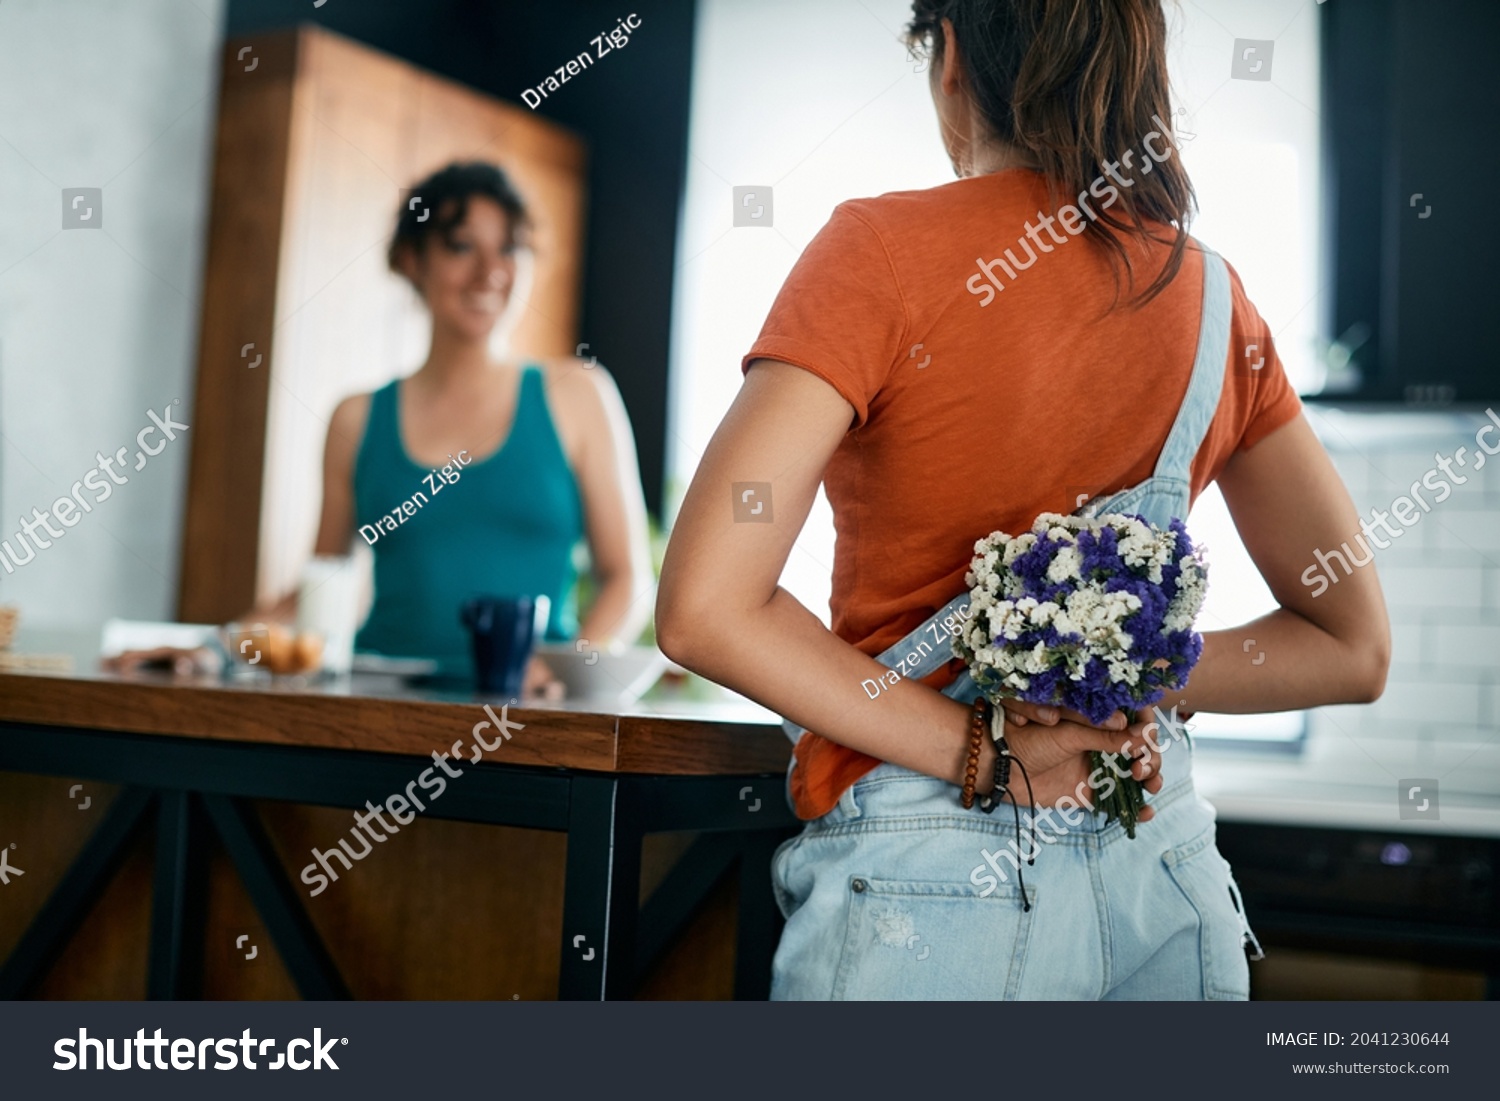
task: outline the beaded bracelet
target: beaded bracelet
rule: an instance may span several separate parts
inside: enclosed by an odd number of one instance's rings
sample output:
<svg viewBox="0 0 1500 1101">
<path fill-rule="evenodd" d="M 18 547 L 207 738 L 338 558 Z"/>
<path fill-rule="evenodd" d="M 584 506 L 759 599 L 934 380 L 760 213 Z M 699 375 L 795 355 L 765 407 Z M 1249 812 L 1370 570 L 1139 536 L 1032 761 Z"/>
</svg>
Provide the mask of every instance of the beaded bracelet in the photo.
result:
<svg viewBox="0 0 1500 1101">
<path fill-rule="evenodd" d="M 993 708 L 988 699 L 982 696 L 975 699 L 971 713 L 969 739 L 964 780 L 961 796 L 961 804 L 966 809 L 972 808 L 974 804 L 979 763 L 984 739 L 989 730 Z"/>
</svg>

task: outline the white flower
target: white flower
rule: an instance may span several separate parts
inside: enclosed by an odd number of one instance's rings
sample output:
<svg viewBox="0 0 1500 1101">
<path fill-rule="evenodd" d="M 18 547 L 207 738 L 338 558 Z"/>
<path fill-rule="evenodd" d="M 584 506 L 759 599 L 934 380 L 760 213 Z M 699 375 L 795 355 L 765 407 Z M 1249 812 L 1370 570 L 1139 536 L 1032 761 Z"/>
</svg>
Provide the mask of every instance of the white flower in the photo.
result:
<svg viewBox="0 0 1500 1101">
<path fill-rule="evenodd" d="M 1164 628 L 1170 631 L 1190 630 L 1206 596 L 1206 577 L 1199 563 L 1191 556 L 1183 560 L 1178 580 L 1178 591 L 1168 606 L 1163 618 Z"/>
<path fill-rule="evenodd" d="M 1066 613 L 1055 617 L 1054 624 L 1061 632 L 1063 620 L 1067 620 L 1073 633 L 1080 634 L 1093 651 L 1100 652 L 1129 649 L 1133 641 L 1132 636 L 1122 629 L 1122 622 L 1141 607 L 1141 600 L 1132 594 L 1120 592 L 1102 593 L 1093 585 L 1070 593 L 1066 600 Z"/>
<path fill-rule="evenodd" d="M 1003 638 L 1011 640 L 1017 640 L 1021 633 L 1030 627 L 1026 613 L 1014 602 L 1006 600 L 999 603 L 989 611 L 988 619 L 993 637 L 997 639 Z"/>
<path fill-rule="evenodd" d="M 1036 545 L 1036 536 L 1030 533 L 1026 533 L 1011 540 L 1005 545 L 1002 558 L 1005 566 L 1010 567 L 1017 558 Z"/>
<path fill-rule="evenodd" d="M 1008 673 L 1027 674 L 1037 671 L 1032 668 L 1031 649 L 1024 650 L 1013 646 L 1006 649 L 1006 663 L 1003 670 Z"/>
</svg>

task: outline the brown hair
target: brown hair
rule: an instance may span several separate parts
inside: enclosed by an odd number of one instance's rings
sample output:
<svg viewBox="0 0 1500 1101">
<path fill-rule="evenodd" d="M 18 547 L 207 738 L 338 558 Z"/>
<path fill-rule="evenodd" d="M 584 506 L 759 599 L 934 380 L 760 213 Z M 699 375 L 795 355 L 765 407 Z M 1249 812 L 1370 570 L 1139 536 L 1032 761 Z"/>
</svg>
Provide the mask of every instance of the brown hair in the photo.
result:
<svg viewBox="0 0 1500 1101">
<path fill-rule="evenodd" d="M 974 102 L 998 138 L 1030 154 L 1048 180 L 1054 199 L 1084 191 L 1128 150 L 1137 150 L 1152 130 L 1172 141 L 1166 56 L 1166 24 L 1159 0 L 912 0 L 913 16 L 905 34 L 908 46 L 941 61 L 944 44 L 942 20 L 951 20 Z M 1115 210 L 1096 210 L 1104 231 L 1090 236 L 1109 253 L 1117 277 L 1122 266 L 1133 289 L 1130 255 L 1117 232 L 1171 242 L 1170 256 L 1139 298 L 1141 304 L 1157 296 L 1180 271 L 1195 203 L 1193 189 L 1179 157 L 1169 156 L 1134 177 L 1134 186 L 1117 188 L 1123 205 Z M 1146 223 L 1173 227 L 1171 238 L 1159 237 Z"/>
<path fill-rule="evenodd" d="M 504 171 L 492 162 L 454 162 L 428 176 L 411 189 L 409 197 L 398 213 L 396 227 L 387 249 L 387 262 L 392 272 L 401 273 L 401 255 L 407 248 L 420 255 L 430 237 L 435 235 L 450 243 L 454 232 L 466 219 L 470 197 L 483 197 L 495 201 L 507 215 L 507 246 L 511 248 L 529 247 L 533 227 L 525 202 Z"/>
</svg>

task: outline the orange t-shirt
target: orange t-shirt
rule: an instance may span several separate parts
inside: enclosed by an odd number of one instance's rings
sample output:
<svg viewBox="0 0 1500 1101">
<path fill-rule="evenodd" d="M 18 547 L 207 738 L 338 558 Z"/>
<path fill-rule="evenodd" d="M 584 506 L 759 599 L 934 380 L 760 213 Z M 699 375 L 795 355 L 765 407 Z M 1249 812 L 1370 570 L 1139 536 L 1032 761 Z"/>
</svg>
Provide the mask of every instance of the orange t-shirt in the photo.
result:
<svg viewBox="0 0 1500 1101">
<path fill-rule="evenodd" d="M 1149 304 L 1136 308 L 1122 272 L 1118 296 L 1110 259 L 1093 241 L 1036 225 L 1038 212 L 1054 210 L 1040 174 L 1020 169 L 954 181 L 935 188 L 844 202 L 799 258 L 742 365 L 746 371 L 757 357 L 781 360 L 811 372 L 831 385 L 854 407 L 855 422 L 827 466 L 824 481 L 837 529 L 831 607 L 833 632 L 869 655 L 877 655 L 962 591 L 975 541 L 994 530 L 1021 533 L 1043 512 L 1072 513 L 1077 501 L 1134 485 L 1151 475 L 1188 384 L 1195 356 L 1202 302 L 1202 256 L 1190 246 L 1178 276 Z M 1194 496 L 1218 476 L 1228 458 L 1291 421 L 1302 408 L 1275 354 L 1268 329 L 1231 268 L 1233 318 L 1222 400 L 1192 469 Z M 832 809 L 845 789 L 880 762 L 809 731 L 797 744 L 790 790 L 800 818 L 817 818 Z M 1137 289 L 1159 271 L 1168 246 L 1130 239 Z M 979 269 L 1008 250 L 1024 267 Z M 940 688 L 962 669 L 956 662 L 926 682 Z"/>
</svg>

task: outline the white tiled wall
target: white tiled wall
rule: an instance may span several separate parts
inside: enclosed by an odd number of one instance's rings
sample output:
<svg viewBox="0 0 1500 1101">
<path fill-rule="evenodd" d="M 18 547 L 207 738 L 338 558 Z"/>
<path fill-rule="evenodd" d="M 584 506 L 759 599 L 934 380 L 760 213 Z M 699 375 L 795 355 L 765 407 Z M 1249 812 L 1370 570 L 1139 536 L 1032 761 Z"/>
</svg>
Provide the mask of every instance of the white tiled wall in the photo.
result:
<svg viewBox="0 0 1500 1101">
<path fill-rule="evenodd" d="M 1445 800 L 1500 797 L 1500 455 L 1488 460 L 1482 472 L 1473 472 L 1476 431 L 1487 421 L 1484 415 L 1314 413 L 1314 421 L 1364 517 L 1372 507 L 1386 509 L 1435 465 L 1436 455 L 1452 458 L 1459 447 L 1466 447 L 1469 469 L 1454 467 L 1469 480 L 1375 557 L 1393 623 L 1393 663 L 1385 695 L 1371 706 L 1324 708 L 1312 713 L 1308 759 L 1353 781 L 1391 786 L 1405 777 L 1437 777 Z"/>
</svg>

